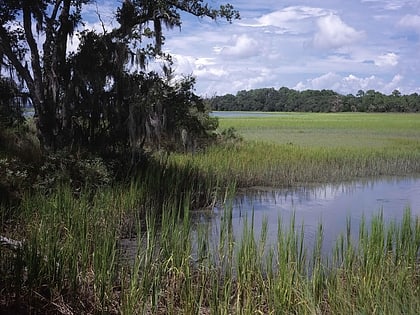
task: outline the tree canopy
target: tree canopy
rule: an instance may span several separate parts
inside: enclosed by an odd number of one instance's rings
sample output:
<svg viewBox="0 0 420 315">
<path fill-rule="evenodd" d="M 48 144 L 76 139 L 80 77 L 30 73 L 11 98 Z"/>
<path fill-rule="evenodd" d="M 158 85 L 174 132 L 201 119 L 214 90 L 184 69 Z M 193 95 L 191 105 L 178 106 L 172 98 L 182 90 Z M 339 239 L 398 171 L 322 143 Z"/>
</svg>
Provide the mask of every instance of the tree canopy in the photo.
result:
<svg viewBox="0 0 420 315">
<path fill-rule="evenodd" d="M 394 90 L 390 95 L 385 95 L 377 91 L 371 90 L 365 91 L 359 90 L 356 96 L 350 94 L 346 95 L 342 95 L 331 90 L 309 90 L 299 91 L 283 87 L 277 90 L 273 88 L 265 88 L 246 91 L 239 91 L 236 95 L 228 94 L 221 96 L 216 96 L 207 100 L 213 110 L 266 111 L 289 111 L 312 112 L 392 112 L 420 112 L 420 96 L 416 93 L 408 95 L 402 95 L 398 90 Z"/>
<path fill-rule="evenodd" d="M 165 135 L 175 136 L 183 130 L 198 134 L 203 133 L 206 127 L 213 126 L 197 114 L 205 112 L 202 100 L 193 93 L 194 79 L 189 77 L 177 82 L 173 81 L 170 56 L 161 52 L 164 41 L 163 28 L 182 27 L 181 13 L 185 12 L 196 16 L 231 21 L 240 15 L 230 4 L 222 5 L 216 10 L 202 0 L 124 0 L 116 10 L 116 19 L 118 26 L 111 30 L 100 33 L 85 28 L 83 18 L 84 9 L 91 0 L 3 0 L 0 5 L 0 63 L 3 72 L 7 71 L 11 79 L 24 83 L 35 111 L 35 117 L 41 145 L 47 151 L 79 145 L 95 149 L 119 150 L 123 147 L 140 148 L 147 143 L 161 145 Z M 163 75 L 147 70 L 147 63 L 158 57 L 166 61 L 163 67 Z M 68 41 L 77 34 L 81 43 L 77 51 L 69 54 Z"/>
</svg>

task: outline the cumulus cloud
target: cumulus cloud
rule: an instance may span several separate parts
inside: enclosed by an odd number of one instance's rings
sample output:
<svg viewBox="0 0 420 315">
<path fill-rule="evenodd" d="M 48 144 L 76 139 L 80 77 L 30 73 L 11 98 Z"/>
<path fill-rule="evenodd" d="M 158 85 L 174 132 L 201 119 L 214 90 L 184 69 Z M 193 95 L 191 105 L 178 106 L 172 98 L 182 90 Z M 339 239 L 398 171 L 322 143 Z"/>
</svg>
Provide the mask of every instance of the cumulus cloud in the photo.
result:
<svg viewBox="0 0 420 315">
<path fill-rule="evenodd" d="M 219 53 L 224 56 L 238 58 L 246 58 L 257 55 L 260 51 L 260 46 L 257 40 L 254 39 L 245 34 L 233 37 L 234 43 L 230 46 L 225 46 L 220 49 Z"/>
<path fill-rule="evenodd" d="M 404 78 L 402 75 L 398 74 L 396 75 L 395 75 L 391 81 L 384 86 L 383 90 L 387 91 L 389 93 L 395 90 L 400 90 L 401 92 L 401 86 L 402 81 Z"/>
<path fill-rule="evenodd" d="M 302 81 L 295 85 L 294 89 L 301 90 L 314 89 L 318 90 L 325 89 L 330 89 L 342 94 L 355 94 L 358 90 L 362 90 L 366 91 L 371 89 L 388 94 L 397 89 L 401 90 L 400 85 L 404 77 L 398 73 L 388 82 L 373 75 L 365 77 L 361 77 L 351 74 L 347 76 L 344 76 L 331 72 L 315 78 L 306 80 L 304 83 Z"/>
<path fill-rule="evenodd" d="M 216 64 L 212 58 L 197 58 L 192 56 L 178 55 L 173 55 L 174 67 L 178 74 L 194 74 L 197 78 L 201 78 L 207 80 L 212 80 L 219 79 L 224 76 L 228 74 L 226 70 L 220 65 Z"/>
<path fill-rule="evenodd" d="M 316 48 L 337 48 L 345 46 L 350 45 L 358 41 L 364 37 L 364 32 L 356 30 L 343 22 L 339 16 L 332 14 L 327 15 L 329 16 L 320 17 L 317 22 L 318 30 L 314 37 L 313 42 Z"/>
<path fill-rule="evenodd" d="M 380 67 L 392 66 L 396 66 L 398 63 L 399 56 L 394 53 L 390 52 L 379 56 L 378 56 L 374 62 L 375 64 L 376 65 Z"/>
<path fill-rule="evenodd" d="M 276 78 L 275 72 L 273 69 L 265 67 L 252 67 L 245 69 L 234 65 L 228 66 L 225 65 L 226 72 L 222 79 L 214 77 L 212 78 L 202 76 L 197 78 L 197 89 L 201 91 L 200 95 L 214 95 L 215 93 L 221 95 L 229 93 L 234 94 L 240 90 L 247 90 L 260 88 L 274 86 Z"/>
</svg>

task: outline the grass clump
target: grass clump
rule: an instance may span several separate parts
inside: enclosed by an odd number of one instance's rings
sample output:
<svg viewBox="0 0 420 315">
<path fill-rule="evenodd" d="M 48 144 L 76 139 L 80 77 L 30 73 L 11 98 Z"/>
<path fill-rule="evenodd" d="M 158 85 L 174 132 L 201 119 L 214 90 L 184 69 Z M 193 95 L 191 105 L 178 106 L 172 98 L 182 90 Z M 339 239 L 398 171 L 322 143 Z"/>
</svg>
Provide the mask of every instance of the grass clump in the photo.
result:
<svg viewBox="0 0 420 315">
<path fill-rule="evenodd" d="M 202 173 L 215 176 L 226 185 L 233 180 L 239 187 L 262 186 L 280 187 L 316 183 L 339 182 L 353 179 L 387 175 L 398 176 L 420 174 L 420 122 L 419 115 L 347 113 L 322 114 L 306 113 L 282 113 L 258 117 L 219 118 L 221 128 L 234 129 L 245 141 L 216 146 L 194 155 L 172 155 L 171 159 L 180 165 L 192 165 L 200 169 Z"/>
<path fill-rule="evenodd" d="M 38 313 L 177 314 L 214 314 L 297 313 L 301 314 L 384 313 L 417 314 L 420 310 L 419 269 L 420 247 L 420 220 L 407 211 L 401 223 L 386 224 L 380 215 L 369 224 L 362 220 L 358 239 L 352 240 L 350 230 L 342 236 L 333 252 L 327 257 L 322 256 L 322 224 L 313 249 L 305 247 L 303 229 L 297 228 L 293 217 L 287 224 L 279 218 L 276 246 L 271 247 L 266 244 L 268 221 L 264 222 L 260 235 L 255 235 L 253 216 L 244 220 L 241 238 L 237 240 L 232 231 L 232 212 L 227 205 L 221 219 L 216 239 L 208 225 L 192 220 L 190 197 L 181 202 L 164 203 L 159 221 L 153 209 L 143 209 L 145 194 L 141 182 L 127 187 L 121 187 L 75 196 L 69 187 L 62 187 L 49 196 L 40 195 L 24 197 L 20 230 L 12 234 L 24 242 L 18 252 L 2 248 L 0 268 L 2 293 L 1 308 L 8 311 Z M 126 246 L 134 241 L 134 251 Z"/>
<path fill-rule="evenodd" d="M 312 147 L 308 148 L 294 145 L 283 145 L 260 142 L 247 142 L 233 146 L 220 146 L 211 148 L 204 153 L 200 153 L 193 156 L 175 156 L 171 157 L 178 163 L 189 164 L 201 169 L 203 173 L 213 174 L 226 183 L 233 179 L 239 187 L 260 186 L 271 186 L 275 187 L 290 186 L 313 183 L 338 182 L 358 178 L 386 175 L 404 175 L 420 173 L 420 143 L 415 144 L 406 149 L 396 146 L 381 148 L 328 148 Z"/>
</svg>

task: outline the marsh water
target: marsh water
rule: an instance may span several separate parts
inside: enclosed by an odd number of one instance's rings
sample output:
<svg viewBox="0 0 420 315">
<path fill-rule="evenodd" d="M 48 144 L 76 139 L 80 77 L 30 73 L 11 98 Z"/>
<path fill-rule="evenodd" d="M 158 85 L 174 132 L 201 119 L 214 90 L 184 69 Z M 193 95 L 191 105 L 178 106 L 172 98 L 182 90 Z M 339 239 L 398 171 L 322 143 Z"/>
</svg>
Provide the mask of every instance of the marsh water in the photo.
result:
<svg viewBox="0 0 420 315">
<path fill-rule="evenodd" d="M 409 207 L 413 217 L 420 217 L 420 176 L 414 177 L 389 177 L 330 184 L 315 185 L 303 187 L 276 189 L 264 187 L 256 187 L 239 191 L 234 197 L 227 200 L 225 204 L 217 206 L 213 209 L 204 211 L 192 211 L 193 229 L 197 232 L 198 228 L 206 230 L 209 238 L 209 246 L 208 250 L 216 252 L 219 245 L 219 239 L 225 211 L 230 211 L 232 218 L 232 229 L 235 243 L 240 243 L 245 224 L 249 227 L 252 222 L 256 242 L 260 237 L 263 222 L 267 222 L 267 233 L 266 248 L 276 247 L 278 230 L 280 222 L 282 231 L 289 232 L 293 216 L 295 223 L 295 230 L 298 234 L 303 227 L 305 249 L 311 251 L 315 245 L 319 224 L 322 224 L 323 238 L 322 252 L 323 256 L 330 256 L 339 236 L 346 233 L 348 221 L 351 226 L 351 236 L 356 245 L 359 231 L 359 226 L 364 216 L 367 227 L 373 217 L 381 214 L 385 222 L 394 221 L 398 224 L 402 219 L 405 212 Z M 120 244 L 124 258 L 131 259 L 136 256 L 138 240 L 134 239 L 122 239 Z"/>
<path fill-rule="evenodd" d="M 364 216 L 367 225 L 374 215 L 382 214 L 385 222 L 395 221 L 400 222 L 407 208 L 410 208 L 413 216 L 420 216 L 420 177 L 410 178 L 381 178 L 334 184 L 315 185 L 310 187 L 305 187 L 282 189 L 274 189 L 258 187 L 238 192 L 236 196 L 227 202 L 227 207 L 231 207 L 232 213 L 232 224 L 235 241 L 240 241 L 244 225 L 253 223 L 255 238 L 258 240 L 263 222 L 267 221 L 267 246 L 273 246 L 276 242 L 280 216 L 281 220 L 281 229 L 290 229 L 290 221 L 294 216 L 296 231 L 303 227 L 305 247 L 311 249 L 315 243 L 319 224 L 322 223 L 323 235 L 323 253 L 330 253 L 340 233 L 345 233 L 348 220 L 351 225 L 352 238 L 357 240 L 360 222 Z M 196 220 L 208 225 L 215 245 L 218 241 L 224 208 L 220 206 L 215 208 L 214 215 L 198 214 Z"/>
</svg>

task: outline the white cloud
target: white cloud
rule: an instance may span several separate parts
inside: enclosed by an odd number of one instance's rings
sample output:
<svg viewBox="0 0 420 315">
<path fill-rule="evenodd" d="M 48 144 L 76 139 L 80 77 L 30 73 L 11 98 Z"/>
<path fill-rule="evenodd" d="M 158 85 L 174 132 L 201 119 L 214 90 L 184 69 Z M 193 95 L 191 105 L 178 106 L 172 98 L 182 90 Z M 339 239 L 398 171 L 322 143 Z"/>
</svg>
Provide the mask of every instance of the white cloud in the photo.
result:
<svg viewBox="0 0 420 315">
<path fill-rule="evenodd" d="M 373 75 L 365 77 L 361 77 L 351 74 L 347 76 L 342 76 L 331 72 L 315 78 L 306 80 L 304 83 L 302 81 L 295 85 L 294 89 L 300 90 L 313 89 L 319 90 L 324 89 L 331 89 L 342 94 L 354 94 L 359 90 L 375 90 L 387 94 L 391 93 L 393 90 L 398 89 L 401 91 L 401 84 L 403 79 L 403 75 L 397 74 L 388 82 Z"/>
<path fill-rule="evenodd" d="M 392 66 L 396 66 L 398 63 L 399 56 L 394 53 L 390 52 L 379 56 L 378 56 L 374 62 L 375 64 L 376 65 L 380 67 Z"/>
<path fill-rule="evenodd" d="M 233 36 L 234 45 L 230 46 L 225 46 L 220 50 L 220 54 L 224 56 L 232 57 L 237 58 L 246 58 L 257 55 L 260 51 L 260 46 L 257 40 L 254 39 L 245 34 L 237 36 Z"/>
<path fill-rule="evenodd" d="M 320 17 L 318 20 L 318 31 L 315 35 L 313 40 L 315 47 L 320 48 L 338 48 L 344 46 L 350 45 L 358 41 L 364 37 L 364 33 L 360 31 L 357 31 L 343 22 L 340 17 L 336 15 L 331 14 L 324 17 Z"/>
<path fill-rule="evenodd" d="M 400 86 L 404 78 L 402 75 L 398 74 L 396 75 L 395 75 L 391 81 L 384 86 L 383 90 L 387 91 L 389 93 L 395 90 L 401 90 L 402 87 Z"/>
<path fill-rule="evenodd" d="M 399 21 L 397 25 L 403 28 L 412 29 L 420 33 L 420 16 L 418 15 L 413 15 L 410 14 L 403 16 Z"/>
<path fill-rule="evenodd" d="M 243 26 L 260 27 L 264 27 L 268 33 L 270 29 L 274 29 L 273 33 L 278 34 L 299 34 L 312 32 L 314 20 L 315 19 L 335 12 L 328 9 L 315 7 L 301 6 L 291 6 L 268 13 L 261 16 L 249 24 L 239 24 Z"/>
<path fill-rule="evenodd" d="M 223 65 L 217 64 L 215 62 L 212 58 L 198 58 L 191 56 L 173 55 L 174 67 L 179 77 L 185 74 L 193 74 L 200 80 L 219 80 L 223 77 L 227 76 L 228 72 L 224 69 Z"/>
<path fill-rule="evenodd" d="M 260 23 L 259 26 L 269 26 L 284 27 L 285 24 L 292 21 L 299 21 L 310 18 L 323 16 L 329 13 L 327 10 L 319 8 L 300 6 L 292 6 L 286 8 L 282 10 L 277 11 L 264 15 L 256 20 Z"/>
<path fill-rule="evenodd" d="M 394 11 L 400 9 L 405 5 L 409 4 L 413 1 L 407 0 L 362 0 L 362 3 L 370 3 L 377 4 L 379 8 L 382 8 L 386 10 Z"/>
<path fill-rule="evenodd" d="M 396 88 L 407 93 L 420 92 L 420 63 L 418 58 L 419 38 L 414 32 L 420 33 L 420 0 L 363 0 L 359 1 L 337 0 L 332 1 L 310 0 L 299 1 L 300 5 L 288 6 L 283 2 L 268 0 L 253 1 L 245 0 L 233 0 L 229 1 L 241 12 L 241 20 L 229 24 L 220 20 L 215 23 L 207 19 L 199 19 L 187 15 L 183 16 L 183 28 L 165 32 L 165 50 L 174 55 L 174 67 L 178 75 L 191 74 L 197 77 L 196 92 L 202 95 L 209 95 L 230 93 L 235 94 L 237 90 L 286 86 L 291 88 L 332 89 L 344 94 L 350 93 L 355 94 L 360 89 L 366 90 L 373 89 L 386 93 Z M 107 24 L 116 23 L 115 18 L 107 19 L 121 2 L 115 4 L 114 0 L 98 1 L 101 14 Z M 95 4 L 89 7 L 91 15 L 90 27 L 99 30 Z M 74 39 L 73 47 L 77 45 Z"/>
</svg>

